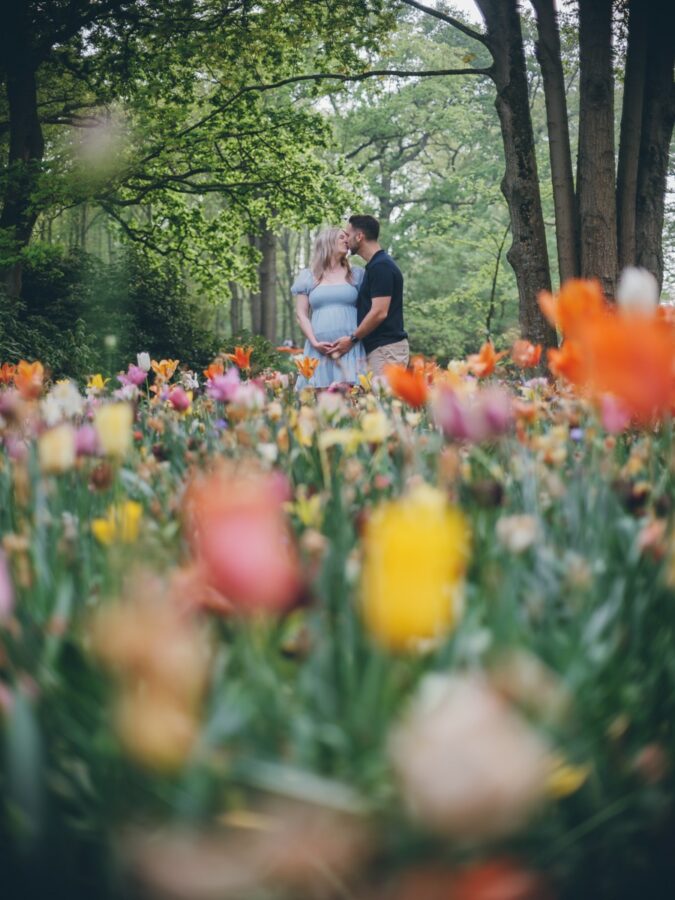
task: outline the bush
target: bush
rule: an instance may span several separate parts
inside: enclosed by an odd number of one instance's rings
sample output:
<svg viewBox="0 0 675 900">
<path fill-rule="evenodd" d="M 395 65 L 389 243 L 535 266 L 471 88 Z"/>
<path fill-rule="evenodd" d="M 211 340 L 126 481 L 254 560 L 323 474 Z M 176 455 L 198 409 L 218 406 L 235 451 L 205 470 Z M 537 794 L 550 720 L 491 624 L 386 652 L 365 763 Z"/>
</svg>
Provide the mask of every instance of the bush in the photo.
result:
<svg viewBox="0 0 675 900">
<path fill-rule="evenodd" d="M 146 350 L 155 358 L 177 358 L 186 365 L 200 370 L 217 352 L 218 340 L 199 323 L 204 315 L 197 302 L 190 297 L 178 266 L 169 261 L 157 266 L 132 248 L 108 264 L 89 254 L 37 243 L 25 252 L 22 297 L 20 302 L 4 300 L 0 317 L 0 355 L 3 360 L 15 360 L 21 357 L 41 360 L 55 377 L 69 376 L 81 380 L 94 371 L 113 374 L 134 360 L 139 351 Z"/>
</svg>

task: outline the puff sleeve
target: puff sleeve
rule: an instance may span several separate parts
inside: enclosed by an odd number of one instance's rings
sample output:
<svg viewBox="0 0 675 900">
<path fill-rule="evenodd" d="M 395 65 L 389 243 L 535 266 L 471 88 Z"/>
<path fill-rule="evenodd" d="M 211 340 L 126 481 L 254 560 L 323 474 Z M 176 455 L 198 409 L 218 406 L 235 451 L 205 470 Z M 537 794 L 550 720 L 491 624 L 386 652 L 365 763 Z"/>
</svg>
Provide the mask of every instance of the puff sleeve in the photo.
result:
<svg viewBox="0 0 675 900">
<path fill-rule="evenodd" d="M 293 295 L 304 294 L 310 295 L 309 294 L 313 284 L 313 279 L 309 269 L 305 268 L 300 271 L 291 287 L 291 292 Z"/>
</svg>

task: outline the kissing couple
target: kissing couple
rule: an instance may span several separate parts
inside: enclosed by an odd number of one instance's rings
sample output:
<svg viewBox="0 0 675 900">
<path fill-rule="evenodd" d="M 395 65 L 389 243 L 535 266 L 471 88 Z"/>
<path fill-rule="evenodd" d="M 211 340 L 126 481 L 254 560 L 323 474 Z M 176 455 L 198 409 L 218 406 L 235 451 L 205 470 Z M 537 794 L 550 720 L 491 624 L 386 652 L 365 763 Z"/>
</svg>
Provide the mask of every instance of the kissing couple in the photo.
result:
<svg viewBox="0 0 675 900">
<path fill-rule="evenodd" d="M 296 298 L 296 318 L 306 338 L 304 355 L 319 361 L 311 378 L 298 377 L 296 388 L 326 388 L 334 384 L 358 384 L 360 375 L 382 375 L 385 365 L 392 363 L 408 366 L 409 346 L 403 320 L 403 275 L 393 259 L 378 243 L 380 227 L 377 219 L 369 215 L 351 215 L 345 228 L 331 227 L 321 230 L 314 243 L 310 266 L 299 273 L 290 291 Z M 365 267 L 351 265 L 350 255 L 358 255 L 365 261 Z"/>
</svg>

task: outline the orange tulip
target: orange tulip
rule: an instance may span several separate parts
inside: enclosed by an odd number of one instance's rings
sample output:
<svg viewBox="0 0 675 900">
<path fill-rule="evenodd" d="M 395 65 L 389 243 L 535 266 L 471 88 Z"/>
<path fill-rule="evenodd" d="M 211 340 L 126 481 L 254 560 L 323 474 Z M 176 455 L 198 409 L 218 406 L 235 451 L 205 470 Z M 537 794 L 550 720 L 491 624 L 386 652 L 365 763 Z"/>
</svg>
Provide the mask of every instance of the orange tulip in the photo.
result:
<svg viewBox="0 0 675 900">
<path fill-rule="evenodd" d="M 12 382 L 16 369 L 15 365 L 8 363 L 3 363 L 0 369 L 0 384 L 8 385 Z"/>
<path fill-rule="evenodd" d="M 213 361 L 203 372 L 204 376 L 209 380 L 217 376 L 224 374 L 224 367 L 222 363 Z"/>
<path fill-rule="evenodd" d="M 14 375 L 14 384 L 24 398 L 25 399 L 35 399 L 41 395 L 44 377 L 44 369 L 42 363 L 38 361 L 30 363 L 22 359 L 17 366 Z"/>
<path fill-rule="evenodd" d="M 424 372 L 419 369 L 408 369 L 401 365 L 390 364 L 385 366 L 384 374 L 388 381 L 394 395 L 415 409 L 425 405 L 428 395 L 428 385 Z"/>
<path fill-rule="evenodd" d="M 531 368 L 537 366 L 540 362 L 542 351 L 541 345 L 534 345 L 530 342 L 526 340 L 517 340 L 512 347 L 511 354 L 513 361 L 521 368 Z"/>
<path fill-rule="evenodd" d="M 496 365 L 499 360 L 506 355 L 506 350 L 496 354 L 492 341 L 488 341 L 482 345 L 478 354 L 473 354 L 469 356 L 467 361 L 470 371 L 478 377 L 486 377 L 492 374 L 495 370 Z"/>
<path fill-rule="evenodd" d="M 299 358 L 295 358 L 294 362 L 300 374 L 307 379 L 311 379 L 315 371 L 319 364 L 319 360 L 308 356 L 304 356 Z"/>
<path fill-rule="evenodd" d="M 170 380 L 174 373 L 178 365 L 179 360 L 166 359 L 162 359 L 159 363 L 154 360 L 151 361 L 152 368 L 158 378 L 166 381 Z"/>
<path fill-rule="evenodd" d="M 245 348 L 241 346 L 236 346 L 233 354 L 226 354 L 226 358 L 230 359 L 240 370 L 250 370 L 250 358 L 254 348 L 251 346 Z"/>
<path fill-rule="evenodd" d="M 564 378 L 576 385 L 580 385 L 584 381 L 586 373 L 586 367 L 583 353 L 578 343 L 568 338 L 562 345 L 560 349 L 550 349 L 547 355 L 549 368 L 555 376 Z"/>
<path fill-rule="evenodd" d="M 565 336 L 573 335 L 579 325 L 583 324 L 598 314 L 602 314 L 606 306 L 600 283 L 594 280 L 570 279 L 564 283 L 556 298 L 545 290 L 539 294 L 538 301 L 541 311 L 551 324 L 560 329 Z"/>
</svg>

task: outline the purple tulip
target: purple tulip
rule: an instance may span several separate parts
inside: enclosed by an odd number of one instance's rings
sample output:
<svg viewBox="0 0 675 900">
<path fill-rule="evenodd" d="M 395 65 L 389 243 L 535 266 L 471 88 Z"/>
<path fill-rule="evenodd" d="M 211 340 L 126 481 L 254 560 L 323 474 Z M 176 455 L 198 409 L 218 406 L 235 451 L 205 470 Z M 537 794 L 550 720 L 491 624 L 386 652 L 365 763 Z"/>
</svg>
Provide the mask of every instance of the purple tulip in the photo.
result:
<svg viewBox="0 0 675 900">
<path fill-rule="evenodd" d="M 98 442 L 96 430 L 91 424 L 84 424 L 76 432 L 75 440 L 76 454 L 79 456 L 94 456 L 98 451 Z"/>
</svg>

